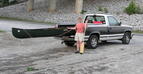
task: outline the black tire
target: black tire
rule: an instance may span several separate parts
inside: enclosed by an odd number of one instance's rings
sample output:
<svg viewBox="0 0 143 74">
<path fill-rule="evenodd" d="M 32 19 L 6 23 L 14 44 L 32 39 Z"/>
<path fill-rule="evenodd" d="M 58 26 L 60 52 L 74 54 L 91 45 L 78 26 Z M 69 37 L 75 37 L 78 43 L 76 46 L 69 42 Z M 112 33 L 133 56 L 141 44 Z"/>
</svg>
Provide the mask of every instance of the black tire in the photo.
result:
<svg viewBox="0 0 143 74">
<path fill-rule="evenodd" d="M 122 39 L 122 43 L 125 44 L 129 44 L 130 42 L 131 36 L 130 38 L 130 33 L 126 32 L 123 37 Z"/>
<path fill-rule="evenodd" d="M 87 47 L 91 49 L 95 49 L 98 45 L 98 40 L 100 39 L 96 36 L 98 35 L 91 35 L 88 40 L 87 43 Z"/>
<path fill-rule="evenodd" d="M 64 42 L 66 46 L 71 47 L 73 47 L 75 43 L 76 42 L 70 42 L 66 41 Z"/>
</svg>

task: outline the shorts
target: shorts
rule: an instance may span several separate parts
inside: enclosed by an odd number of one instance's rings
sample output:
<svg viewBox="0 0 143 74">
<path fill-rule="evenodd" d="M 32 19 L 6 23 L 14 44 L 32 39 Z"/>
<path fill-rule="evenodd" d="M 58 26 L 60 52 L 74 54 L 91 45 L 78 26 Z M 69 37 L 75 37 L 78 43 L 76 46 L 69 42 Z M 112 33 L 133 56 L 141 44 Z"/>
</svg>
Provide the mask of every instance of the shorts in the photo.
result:
<svg viewBox="0 0 143 74">
<path fill-rule="evenodd" d="M 74 40 L 75 38 L 75 41 L 84 41 L 84 33 L 76 33 Z"/>
</svg>

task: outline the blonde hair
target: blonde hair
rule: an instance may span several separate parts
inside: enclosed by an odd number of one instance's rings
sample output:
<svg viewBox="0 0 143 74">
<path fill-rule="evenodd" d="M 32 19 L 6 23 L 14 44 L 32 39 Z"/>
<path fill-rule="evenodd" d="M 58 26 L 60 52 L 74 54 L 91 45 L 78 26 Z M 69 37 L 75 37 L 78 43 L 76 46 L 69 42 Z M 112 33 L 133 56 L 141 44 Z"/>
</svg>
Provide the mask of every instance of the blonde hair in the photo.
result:
<svg viewBox="0 0 143 74">
<path fill-rule="evenodd" d="M 80 17 L 78 17 L 77 21 L 81 23 L 83 22 L 83 19 Z"/>
</svg>

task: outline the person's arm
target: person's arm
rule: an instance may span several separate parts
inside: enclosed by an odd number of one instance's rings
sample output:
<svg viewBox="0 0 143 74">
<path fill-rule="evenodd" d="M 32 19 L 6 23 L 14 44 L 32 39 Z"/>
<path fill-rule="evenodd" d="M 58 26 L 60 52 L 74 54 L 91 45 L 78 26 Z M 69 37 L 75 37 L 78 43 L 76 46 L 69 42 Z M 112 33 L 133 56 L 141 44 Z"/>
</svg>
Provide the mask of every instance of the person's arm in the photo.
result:
<svg viewBox="0 0 143 74">
<path fill-rule="evenodd" d="M 69 29 L 73 29 L 73 30 L 77 28 L 75 27 L 66 27 Z"/>
<path fill-rule="evenodd" d="M 86 20 L 85 23 L 85 31 L 86 31 L 88 20 Z"/>
<path fill-rule="evenodd" d="M 75 27 L 67 27 L 67 29 L 77 30 L 76 29 L 76 25 L 77 25 L 76 23 Z"/>
</svg>

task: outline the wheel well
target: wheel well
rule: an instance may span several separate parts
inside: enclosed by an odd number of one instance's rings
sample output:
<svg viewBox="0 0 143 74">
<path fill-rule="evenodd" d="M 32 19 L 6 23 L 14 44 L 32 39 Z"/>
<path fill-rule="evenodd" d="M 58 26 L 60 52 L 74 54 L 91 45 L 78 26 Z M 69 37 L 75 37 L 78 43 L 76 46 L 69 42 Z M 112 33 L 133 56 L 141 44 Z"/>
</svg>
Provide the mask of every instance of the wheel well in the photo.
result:
<svg viewBox="0 0 143 74">
<path fill-rule="evenodd" d="M 131 31 L 127 31 L 124 33 L 128 33 L 130 36 L 131 38 Z"/>
<path fill-rule="evenodd" d="M 98 38 L 99 40 L 100 36 L 98 33 L 93 33 L 89 36 L 94 35 L 96 35 Z"/>
</svg>

